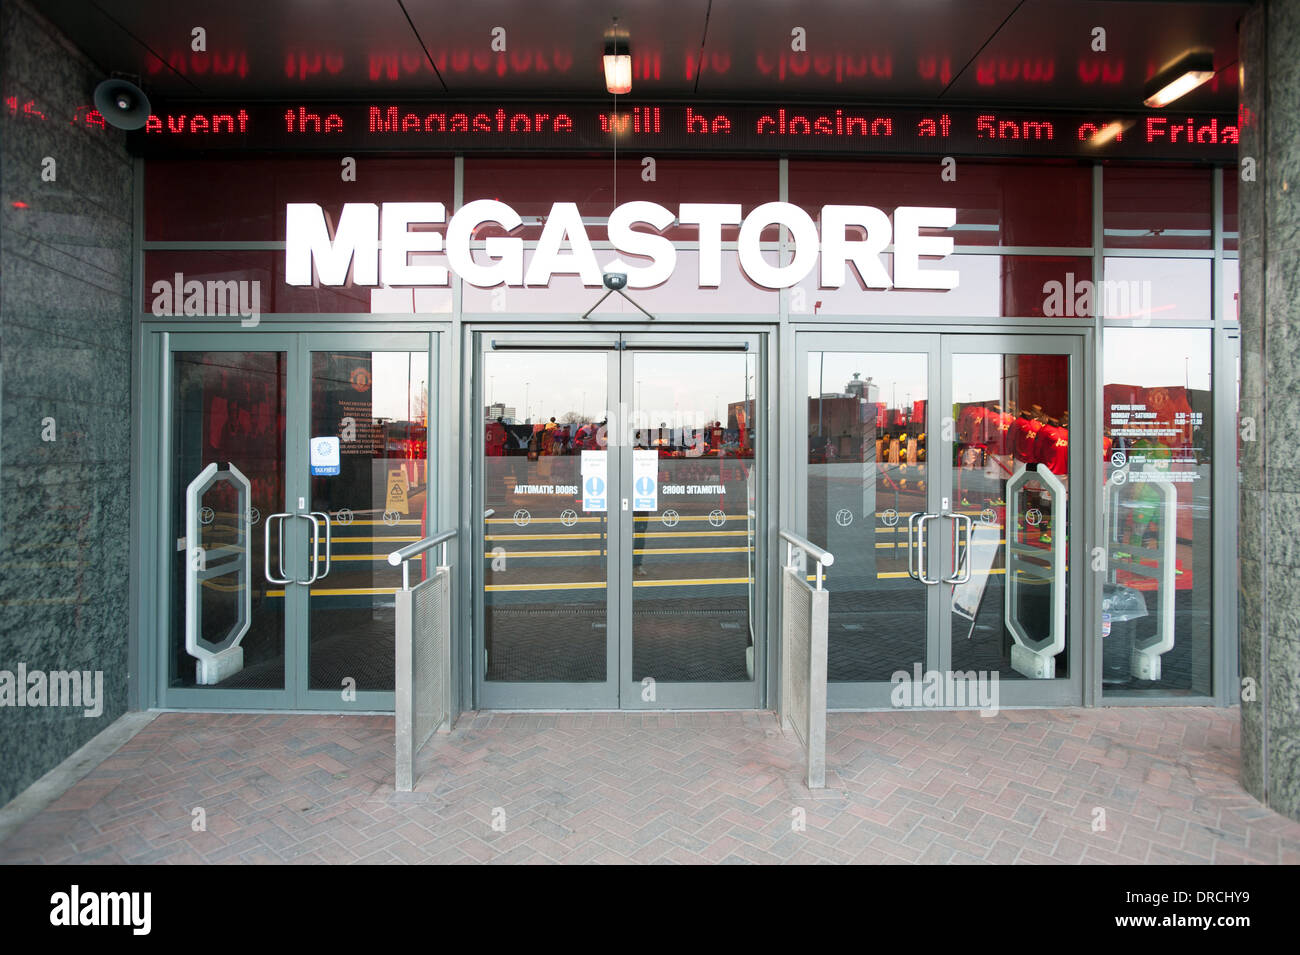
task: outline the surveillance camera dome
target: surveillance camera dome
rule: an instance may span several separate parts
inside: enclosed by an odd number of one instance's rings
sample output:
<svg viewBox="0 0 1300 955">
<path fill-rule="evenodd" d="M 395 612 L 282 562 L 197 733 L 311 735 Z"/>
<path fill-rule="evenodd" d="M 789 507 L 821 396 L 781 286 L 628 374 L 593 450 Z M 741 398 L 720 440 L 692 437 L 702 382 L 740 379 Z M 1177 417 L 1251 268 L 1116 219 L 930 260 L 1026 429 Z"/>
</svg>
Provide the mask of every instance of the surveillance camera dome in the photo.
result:
<svg viewBox="0 0 1300 955">
<path fill-rule="evenodd" d="M 616 291 L 624 288 L 627 283 L 627 275 L 624 273 L 612 273 L 604 273 L 603 279 L 605 285 L 608 289 Z"/>
</svg>

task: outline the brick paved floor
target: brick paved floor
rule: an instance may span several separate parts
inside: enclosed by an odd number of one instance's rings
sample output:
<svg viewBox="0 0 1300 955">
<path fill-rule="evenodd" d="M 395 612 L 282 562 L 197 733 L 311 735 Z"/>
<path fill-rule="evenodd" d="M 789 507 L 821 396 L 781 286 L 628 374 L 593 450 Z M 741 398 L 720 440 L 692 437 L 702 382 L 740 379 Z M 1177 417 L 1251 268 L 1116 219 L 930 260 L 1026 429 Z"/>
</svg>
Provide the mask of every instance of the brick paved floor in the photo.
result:
<svg viewBox="0 0 1300 955">
<path fill-rule="evenodd" d="M 0 862 L 828 862 L 1300 863 L 1300 826 L 1261 807 L 1236 782 L 1239 718 L 1236 710 L 1124 708 L 1004 711 L 991 718 L 952 712 L 832 714 L 828 731 L 828 789 L 813 794 L 800 783 L 800 752 L 768 713 L 467 714 L 450 737 L 436 738 L 422 755 L 417 792 L 393 793 L 392 720 L 387 717 L 163 714 L 0 847 Z M 206 832 L 191 830 L 196 807 L 206 812 Z M 1105 810 L 1105 829 L 1093 831 L 1096 810 Z M 806 830 L 795 831 L 797 809 L 806 813 Z M 506 831 L 493 831 L 494 812 Z"/>
</svg>

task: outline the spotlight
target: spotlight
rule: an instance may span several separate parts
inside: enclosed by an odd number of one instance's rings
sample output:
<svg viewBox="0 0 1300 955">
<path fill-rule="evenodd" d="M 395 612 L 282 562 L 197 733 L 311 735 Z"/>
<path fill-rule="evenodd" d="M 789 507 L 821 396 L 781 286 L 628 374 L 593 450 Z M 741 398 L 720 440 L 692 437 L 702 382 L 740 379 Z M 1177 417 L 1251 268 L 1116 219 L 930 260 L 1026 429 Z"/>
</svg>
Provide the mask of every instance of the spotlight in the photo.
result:
<svg viewBox="0 0 1300 955">
<path fill-rule="evenodd" d="M 1144 103 L 1147 107 L 1160 108 L 1166 106 L 1207 82 L 1214 76 L 1213 59 L 1212 53 L 1203 51 L 1193 51 L 1186 54 L 1156 75 L 1147 85 Z"/>
<path fill-rule="evenodd" d="M 616 95 L 629 94 L 632 84 L 632 64 L 629 45 L 626 39 L 617 38 L 606 41 L 603 62 L 606 86 L 609 93 Z"/>
</svg>

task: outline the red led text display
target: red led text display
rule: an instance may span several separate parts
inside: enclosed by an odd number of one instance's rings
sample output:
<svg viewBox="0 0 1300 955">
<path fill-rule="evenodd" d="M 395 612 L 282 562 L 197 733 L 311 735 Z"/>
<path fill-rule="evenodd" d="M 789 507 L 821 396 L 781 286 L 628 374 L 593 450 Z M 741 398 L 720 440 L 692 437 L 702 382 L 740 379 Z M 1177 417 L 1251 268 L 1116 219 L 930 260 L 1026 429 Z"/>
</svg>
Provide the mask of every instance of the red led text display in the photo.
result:
<svg viewBox="0 0 1300 955">
<path fill-rule="evenodd" d="M 137 148 L 152 155 L 194 149 L 409 150 L 458 152 L 528 150 L 591 152 L 612 147 L 665 151 L 911 155 L 958 155 L 1233 160 L 1239 140 L 1241 117 L 1156 112 L 1126 115 L 963 109 L 875 108 L 857 106 L 650 104 L 622 106 L 616 111 L 593 104 L 423 104 L 384 102 L 369 104 L 206 104 L 157 106 L 144 129 L 132 135 Z"/>
</svg>

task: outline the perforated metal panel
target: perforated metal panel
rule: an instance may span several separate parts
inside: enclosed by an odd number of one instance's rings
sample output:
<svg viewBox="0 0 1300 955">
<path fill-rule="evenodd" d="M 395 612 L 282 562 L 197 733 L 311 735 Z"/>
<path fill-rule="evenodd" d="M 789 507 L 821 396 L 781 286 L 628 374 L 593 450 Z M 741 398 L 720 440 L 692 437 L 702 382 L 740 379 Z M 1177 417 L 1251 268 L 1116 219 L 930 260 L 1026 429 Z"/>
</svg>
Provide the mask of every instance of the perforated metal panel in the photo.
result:
<svg viewBox="0 0 1300 955">
<path fill-rule="evenodd" d="M 822 788 L 825 783 L 825 743 L 827 676 L 828 591 L 812 589 L 804 579 L 802 567 L 787 568 L 782 571 L 782 684 L 781 715 L 783 724 L 793 731 L 807 750 L 807 783 L 810 788 Z"/>
<path fill-rule="evenodd" d="M 398 591 L 396 595 L 396 676 L 395 699 L 396 747 L 396 789 L 409 792 L 414 786 L 414 762 L 424 744 L 439 729 L 450 730 L 451 680 L 450 640 L 451 636 L 451 575 L 449 567 L 439 567 L 431 577 L 407 591 Z"/>
</svg>

